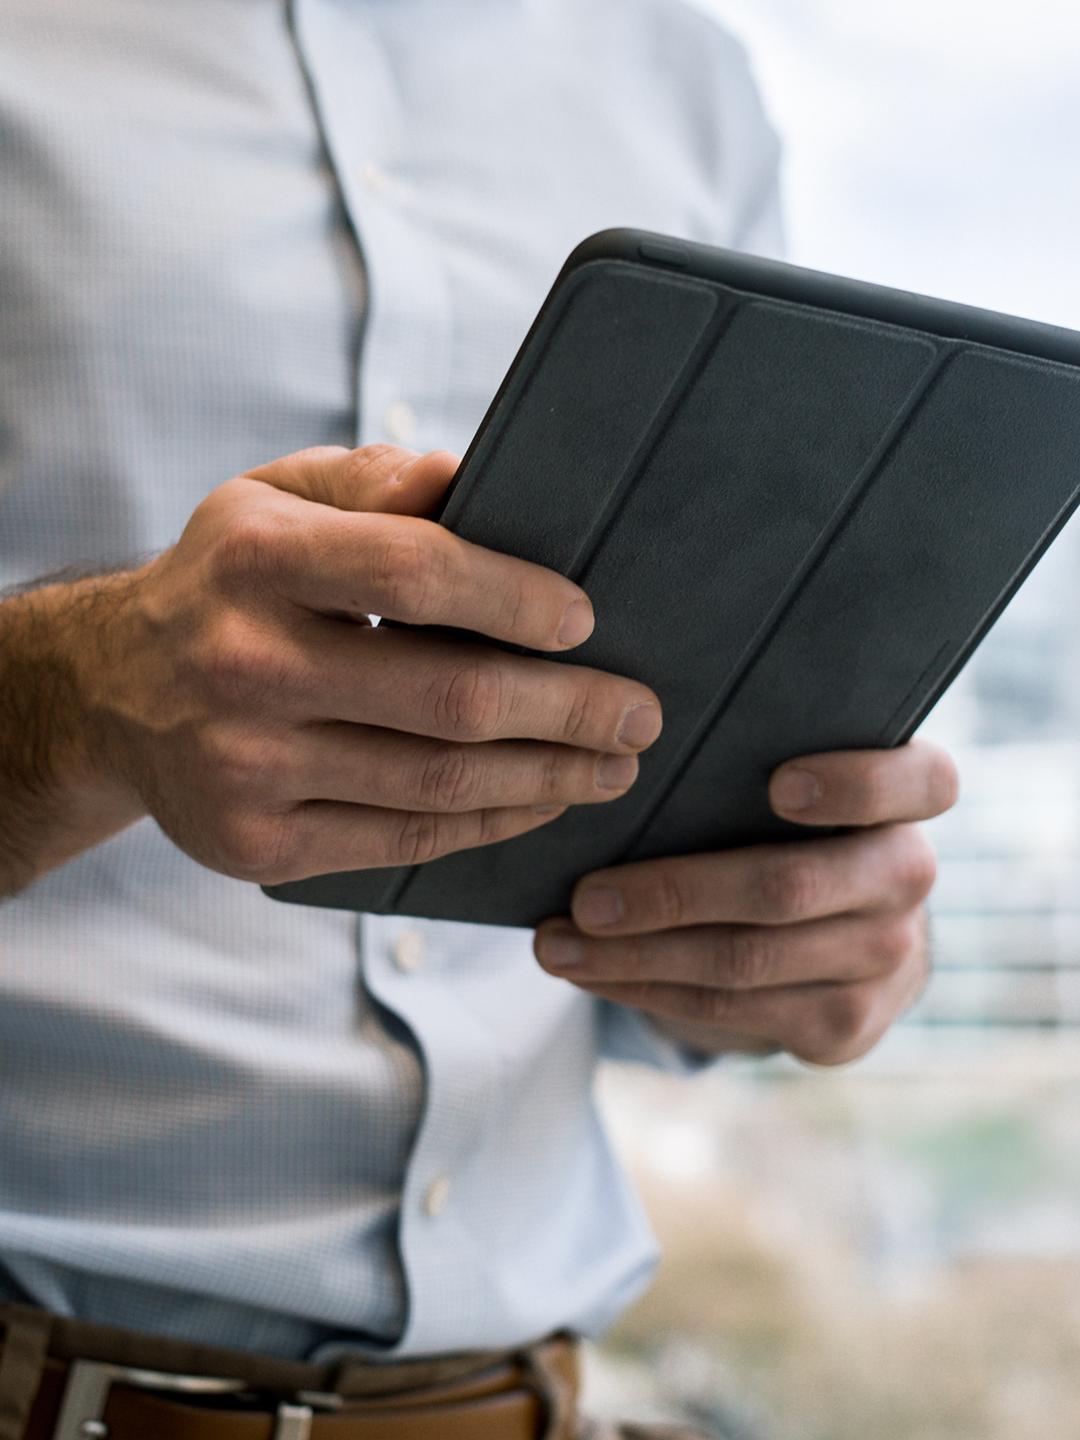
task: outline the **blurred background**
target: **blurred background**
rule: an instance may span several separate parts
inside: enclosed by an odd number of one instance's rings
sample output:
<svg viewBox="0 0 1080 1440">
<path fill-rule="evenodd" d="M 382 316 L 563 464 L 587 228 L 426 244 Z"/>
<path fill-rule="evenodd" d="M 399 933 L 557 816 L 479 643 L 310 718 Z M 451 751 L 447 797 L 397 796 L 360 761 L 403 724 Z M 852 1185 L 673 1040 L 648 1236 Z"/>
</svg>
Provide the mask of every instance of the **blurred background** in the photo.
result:
<svg viewBox="0 0 1080 1440">
<path fill-rule="evenodd" d="M 964 788 L 958 808 L 931 827 L 941 865 L 932 909 L 937 970 L 921 1003 L 871 1056 L 850 1070 L 815 1071 L 784 1060 L 730 1062 L 690 1083 L 614 1067 L 602 1076 L 602 1099 L 666 1250 L 656 1285 L 589 1361 L 589 1397 L 598 1412 L 699 1420 L 737 1440 L 1066 1440 L 1080 1435 L 1080 524 L 1072 522 L 922 731 L 957 755 Z M 789 259 L 805 265 L 1080 328 L 1080 7 L 1072 0 L 908 0 L 901 6 L 838 0 L 698 0 L 746 43 L 784 146 Z"/>
</svg>

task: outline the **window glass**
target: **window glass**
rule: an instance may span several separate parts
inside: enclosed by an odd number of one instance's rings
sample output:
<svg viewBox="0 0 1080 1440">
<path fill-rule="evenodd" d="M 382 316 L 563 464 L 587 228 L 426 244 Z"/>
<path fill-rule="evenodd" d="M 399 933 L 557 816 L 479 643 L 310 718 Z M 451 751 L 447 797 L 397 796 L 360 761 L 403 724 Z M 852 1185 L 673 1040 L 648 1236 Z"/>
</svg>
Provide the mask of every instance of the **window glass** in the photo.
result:
<svg viewBox="0 0 1080 1440">
<path fill-rule="evenodd" d="M 602 1077 L 603 1101 L 665 1247 L 656 1285 L 590 1360 L 589 1389 L 600 1412 L 704 1420 L 725 1436 L 823 1440 L 1075 1437 L 1080 1409 L 1080 800 L 1080 525 L 1071 523 L 922 732 L 952 748 L 963 778 L 960 805 L 930 827 L 941 865 L 932 907 L 936 972 L 920 1003 L 869 1058 L 846 1070 L 814 1071 L 784 1059 L 729 1062 L 691 1082 L 613 1068 Z M 1080 174 L 1074 154 L 1080 123 L 1080 8 L 1057 0 L 907 0 L 903 6 L 854 5 L 848 0 L 702 0 L 745 40 L 786 148 L 784 180 L 790 258 L 798 263 L 1080 328 Z"/>
</svg>

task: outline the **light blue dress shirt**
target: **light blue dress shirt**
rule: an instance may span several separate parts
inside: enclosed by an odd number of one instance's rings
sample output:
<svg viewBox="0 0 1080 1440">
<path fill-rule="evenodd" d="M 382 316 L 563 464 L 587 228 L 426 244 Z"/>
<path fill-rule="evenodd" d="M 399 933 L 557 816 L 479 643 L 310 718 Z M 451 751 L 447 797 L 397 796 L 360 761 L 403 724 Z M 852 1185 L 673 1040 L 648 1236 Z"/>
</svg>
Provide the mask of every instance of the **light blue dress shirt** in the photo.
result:
<svg viewBox="0 0 1080 1440">
<path fill-rule="evenodd" d="M 382 441 L 463 450 L 566 253 L 590 231 L 625 223 L 768 253 L 777 250 L 777 147 L 739 46 L 681 0 L 134 0 L 5 0 L 0 10 L 0 583 L 20 582 L 70 564 L 124 564 L 173 543 L 198 500 L 230 475 L 308 444 Z M 0 1293 L 100 1321 L 296 1356 L 331 1356 L 342 1344 L 397 1355 L 512 1344 L 565 1325 L 596 1334 L 643 1288 L 654 1262 L 653 1236 L 600 1126 L 590 1087 L 602 1055 L 679 1068 L 684 1059 L 636 1013 L 596 1002 L 537 968 L 529 932 L 289 908 L 192 862 L 145 820 L 0 906 Z"/>
</svg>

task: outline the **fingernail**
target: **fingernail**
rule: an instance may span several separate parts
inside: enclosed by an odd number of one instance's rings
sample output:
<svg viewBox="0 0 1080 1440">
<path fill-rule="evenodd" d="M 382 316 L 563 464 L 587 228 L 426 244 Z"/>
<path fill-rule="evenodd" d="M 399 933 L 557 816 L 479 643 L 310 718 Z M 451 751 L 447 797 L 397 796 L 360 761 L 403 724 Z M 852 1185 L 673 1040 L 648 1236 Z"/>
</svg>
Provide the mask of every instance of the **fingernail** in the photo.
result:
<svg viewBox="0 0 1080 1440">
<path fill-rule="evenodd" d="M 638 770 L 638 762 L 635 755 L 604 755 L 598 760 L 595 770 L 595 781 L 599 788 L 609 790 L 619 790 L 627 788 L 635 778 Z"/>
<path fill-rule="evenodd" d="M 659 735 L 660 723 L 659 707 L 653 702 L 644 702 L 629 707 L 623 714 L 616 736 L 617 742 L 633 746 L 645 746 Z"/>
<path fill-rule="evenodd" d="M 579 923 L 590 926 L 603 926 L 615 923 L 622 918 L 624 911 L 623 899 L 619 891 L 608 887 L 599 886 L 584 891 L 574 899 L 572 906 L 574 918 Z"/>
<path fill-rule="evenodd" d="M 535 814 L 543 816 L 552 816 L 560 812 L 566 808 L 565 806 L 555 805 L 537 805 L 532 807 Z"/>
<path fill-rule="evenodd" d="M 567 932 L 560 932 L 542 936 L 538 942 L 539 957 L 544 964 L 559 969 L 570 968 L 580 964 L 584 958 L 585 948 L 583 941 Z"/>
<path fill-rule="evenodd" d="M 823 794 L 823 786 L 818 776 L 811 772 L 797 768 L 785 770 L 779 774 L 773 783 L 772 790 L 773 803 L 776 808 L 788 812 L 794 812 L 806 810 L 820 801 Z"/>
<path fill-rule="evenodd" d="M 557 636 L 559 642 L 568 646 L 574 646 L 583 642 L 591 633 L 594 627 L 594 613 L 590 602 L 583 597 L 572 602 L 564 612 Z"/>
</svg>

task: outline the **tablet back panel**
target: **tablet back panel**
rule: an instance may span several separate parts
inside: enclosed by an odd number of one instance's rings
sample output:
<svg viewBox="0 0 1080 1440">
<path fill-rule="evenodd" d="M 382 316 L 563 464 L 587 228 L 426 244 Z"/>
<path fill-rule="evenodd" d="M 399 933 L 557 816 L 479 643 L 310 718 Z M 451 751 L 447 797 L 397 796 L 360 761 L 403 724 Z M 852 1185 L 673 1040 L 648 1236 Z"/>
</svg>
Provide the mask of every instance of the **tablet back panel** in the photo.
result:
<svg viewBox="0 0 1080 1440">
<path fill-rule="evenodd" d="M 677 268 L 648 260 L 648 238 L 620 235 L 593 243 L 556 284 L 463 464 L 440 519 L 470 541 L 548 565 L 580 582 L 593 601 L 597 624 L 588 642 L 556 660 L 634 676 L 654 688 L 664 705 L 664 733 L 643 756 L 636 785 L 614 803 L 576 807 L 530 834 L 419 865 L 326 876 L 269 889 L 276 898 L 361 910 L 519 926 L 568 912 L 571 887 L 587 871 L 624 861 L 809 834 L 774 817 L 767 805 L 767 778 L 780 761 L 817 750 L 895 745 L 909 738 L 1080 498 L 1080 336 L 689 246 Z"/>
</svg>

